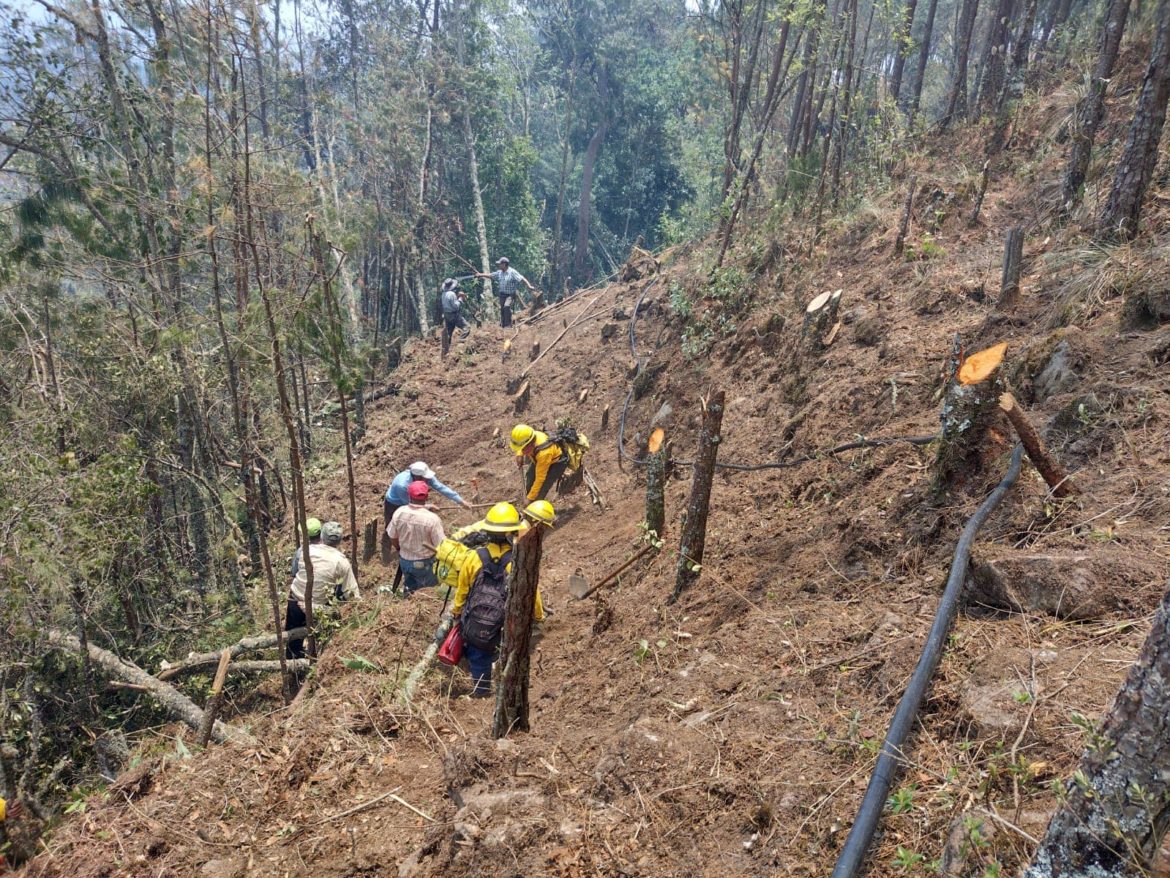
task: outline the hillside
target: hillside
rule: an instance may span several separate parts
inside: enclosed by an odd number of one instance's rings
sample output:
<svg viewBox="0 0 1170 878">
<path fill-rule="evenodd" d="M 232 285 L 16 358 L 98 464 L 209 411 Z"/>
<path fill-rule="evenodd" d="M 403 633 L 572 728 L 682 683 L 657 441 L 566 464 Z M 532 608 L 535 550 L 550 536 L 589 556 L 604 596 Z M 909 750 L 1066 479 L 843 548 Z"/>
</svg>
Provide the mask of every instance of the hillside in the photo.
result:
<svg viewBox="0 0 1170 878">
<path fill-rule="evenodd" d="M 541 584 L 554 613 L 534 664 L 532 732 L 492 742 L 489 704 L 458 698 L 469 689 L 463 672 L 431 671 L 409 711 L 396 698 L 396 684 L 423 652 L 440 610 L 430 595 L 403 602 L 378 590 L 390 577 L 375 559 L 360 572 L 364 600 L 330 642 L 305 695 L 285 710 L 273 681 L 235 690 L 232 722 L 249 727 L 260 746 L 224 745 L 180 757 L 174 728 L 140 748 L 136 765 L 66 822 L 22 873 L 31 876 L 181 876 L 826 875 L 854 816 L 892 710 L 918 657 L 962 524 L 1002 475 L 1013 440 L 1005 427 L 985 450 L 981 472 L 938 503 L 928 485 L 934 449 L 901 442 L 829 456 L 815 453 L 860 437 L 915 437 L 936 433 L 944 368 L 956 332 L 969 352 L 1006 340 L 1008 381 L 1082 490 L 1072 503 L 1056 504 L 1030 465 L 978 538 L 974 560 L 1037 578 L 1035 605 L 1017 613 L 971 603 L 954 630 L 871 860 L 873 875 L 920 874 L 947 849 L 961 860 L 948 874 L 1014 874 L 1026 862 L 1085 743 L 1084 721 L 1105 711 L 1146 634 L 1170 558 L 1170 336 L 1164 312 L 1136 322 L 1122 313 L 1132 287 L 1167 296 L 1170 230 L 1161 216 L 1141 241 L 1109 250 L 1089 245 L 1075 223 L 1058 228 L 1047 210 L 1063 153 L 1055 138 L 1072 100 L 1060 91 L 1027 104 L 974 228 L 967 223 L 982 157 L 978 126 L 934 139 L 893 173 L 894 182 L 813 240 L 807 228 L 758 226 L 712 282 L 705 248 L 667 250 L 655 276 L 586 291 L 515 335 L 484 325 L 444 368 L 436 337 L 410 341 L 391 380 L 398 392 L 374 403 L 357 459 L 361 519 L 373 518 L 392 473 L 421 457 L 454 487 L 483 501 L 515 497 L 517 476 L 502 438 L 516 419 L 506 384 L 523 370 L 534 341 L 547 351 L 569 321 L 588 313 L 533 369 L 527 421 L 544 425 L 566 416 L 593 441 L 588 464 L 607 502 L 599 512 L 582 491 L 558 506 L 561 520 L 547 540 Z M 644 483 L 637 463 L 618 459 L 622 423 L 627 455 L 636 456 L 656 414 L 680 458 L 693 457 L 700 395 L 715 387 L 728 394 L 719 457 L 725 463 L 792 462 L 783 468 L 718 472 L 701 578 L 676 606 L 664 603 L 674 581 L 674 555 L 664 551 L 585 602 L 571 600 L 566 581 L 577 570 L 595 582 L 639 545 Z M 842 329 L 823 354 L 801 353 L 801 310 L 816 293 L 842 288 Z M 1014 224 L 1027 229 L 1022 305 L 1011 314 L 996 310 L 1004 231 Z M 345 520 L 344 460 L 311 471 L 311 509 Z M 909 259 L 891 255 L 906 183 L 918 179 Z M 691 471 L 680 465 L 668 486 L 668 545 L 676 544 Z M 357 654 L 381 670 L 349 670 L 340 660 Z M 638 357 L 646 363 L 626 410 Z M 445 512 L 447 524 L 467 523 L 469 514 Z M 1116 136 L 1126 111 L 1109 116 Z M 1153 197 L 1164 217 L 1167 189 Z"/>
</svg>

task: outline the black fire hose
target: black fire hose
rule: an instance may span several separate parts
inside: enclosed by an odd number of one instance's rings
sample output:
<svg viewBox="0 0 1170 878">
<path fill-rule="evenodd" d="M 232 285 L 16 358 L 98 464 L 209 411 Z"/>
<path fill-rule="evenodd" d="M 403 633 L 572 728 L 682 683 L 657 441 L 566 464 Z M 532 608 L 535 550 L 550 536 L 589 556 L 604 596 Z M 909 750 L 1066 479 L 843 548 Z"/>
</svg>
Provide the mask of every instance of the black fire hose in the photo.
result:
<svg viewBox="0 0 1170 878">
<path fill-rule="evenodd" d="M 985 521 L 1015 482 L 1020 472 L 1023 448 L 1017 444 L 1005 477 L 980 506 L 965 527 L 958 541 L 948 579 L 920 659 L 896 710 L 857 816 L 833 870 L 832 878 L 854 878 L 859 874 L 881 817 L 896 772 L 900 765 L 902 748 L 915 720 L 923 698 L 940 661 L 949 632 L 957 614 L 974 538 Z"/>
</svg>

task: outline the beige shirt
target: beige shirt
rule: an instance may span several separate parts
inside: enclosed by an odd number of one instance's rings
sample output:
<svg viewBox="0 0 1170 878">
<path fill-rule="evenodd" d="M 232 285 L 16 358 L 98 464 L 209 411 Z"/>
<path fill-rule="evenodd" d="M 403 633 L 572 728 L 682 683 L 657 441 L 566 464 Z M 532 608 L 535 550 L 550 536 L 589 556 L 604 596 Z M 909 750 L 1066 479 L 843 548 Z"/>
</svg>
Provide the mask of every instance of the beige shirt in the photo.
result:
<svg viewBox="0 0 1170 878">
<path fill-rule="evenodd" d="M 318 611 L 334 599 L 340 585 L 340 595 L 345 599 L 360 599 L 360 594 L 357 582 L 351 566 L 345 555 L 335 548 L 322 544 L 310 544 L 310 555 L 314 574 L 313 605 L 314 612 Z M 291 596 L 303 607 L 307 582 L 307 573 L 303 561 L 290 585 Z"/>
<path fill-rule="evenodd" d="M 438 515 L 424 506 L 403 506 L 396 510 L 387 529 L 387 534 L 392 540 L 397 539 L 399 544 L 399 555 L 403 560 L 414 561 L 430 559 L 435 556 L 435 550 L 445 538 L 443 527 Z"/>
</svg>

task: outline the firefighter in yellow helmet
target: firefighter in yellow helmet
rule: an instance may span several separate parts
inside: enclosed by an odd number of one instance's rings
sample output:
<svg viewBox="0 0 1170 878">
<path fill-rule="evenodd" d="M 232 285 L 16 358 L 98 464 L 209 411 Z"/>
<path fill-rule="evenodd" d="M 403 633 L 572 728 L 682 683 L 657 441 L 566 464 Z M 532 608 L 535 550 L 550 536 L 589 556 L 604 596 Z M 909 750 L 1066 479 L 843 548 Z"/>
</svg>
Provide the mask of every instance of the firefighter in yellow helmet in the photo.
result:
<svg viewBox="0 0 1170 878">
<path fill-rule="evenodd" d="M 559 442 L 551 441 L 549 435 L 526 424 L 517 424 L 511 431 L 509 445 L 516 457 L 517 467 L 523 467 L 527 458 L 529 465 L 525 480 L 526 488 L 526 500 L 531 501 L 544 500 L 549 489 L 563 477 L 569 465 L 569 458 Z"/>
<path fill-rule="evenodd" d="M 484 518 L 482 529 L 487 536 L 487 542 L 467 555 L 460 570 L 451 613 L 462 622 L 466 655 L 473 683 L 472 697 L 488 697 L 491 693 L 491 666 L 498 650 L 503 623 L 503 608 L 515 534 L 522 530 L 522 516 L 511 503 L 502 502 L 494 505 Z M 534 611 L 534 619 L 539 622 L 545 617 L 539 596 Z M 470 618 L 463 618 L 466 609 Z"/>
<path fill-rule="evenodd" d="M 552 503 L 547 500 L 542 499 L 534 501 L 527 506 L 524 511 L 524 517 L 534 524 L 541 524 L 545 525 L 551 529 L 554 525 L 556 520 L 556 514 Z"/>
</svg>

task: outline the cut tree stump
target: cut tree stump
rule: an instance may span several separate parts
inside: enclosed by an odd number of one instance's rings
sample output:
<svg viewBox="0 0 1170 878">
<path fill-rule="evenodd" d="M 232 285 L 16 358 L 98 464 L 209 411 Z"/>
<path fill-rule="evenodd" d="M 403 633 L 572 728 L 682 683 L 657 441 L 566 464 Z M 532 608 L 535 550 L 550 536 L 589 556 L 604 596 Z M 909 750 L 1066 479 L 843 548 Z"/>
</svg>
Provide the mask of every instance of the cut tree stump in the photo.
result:
<svg viewBox="0 0 1170 878">
<path fill-rule="evenodd" d="M 541 345 L 539 340 L 532 343 L 529 355 L 529 362 L 535 361 L 539 357 L 541 349 Z"/>
<path fill-rule="evenodd" d="M 583 404 L 589 395 L 591 388 L 587 387 L 581 390 L 578 395 L 578 404 Z"/>
<path fill-rule="evenodd" d="M 807 339 L 810 350 L 822 351 L 827 345 L 827 340 L 837 324 L 837 319 L 843 290 L 837 290 L 817 295 L 806 307 L 800 337 L 803 344 Z"/>
<path fill-rule="evenodd" d="M 902 216 L 894 245 L 894 252 L 897 256 L 902 254 L 909 229 L 912 213 L 914 195 L 918 176 L 912 176 L 910 180 Z"/>
<path fill-rule="evenodd" d="M 495 666 L 501 669 L 497 683 L 495 711 L 493 721 L 492 736 L 497 739 L 505 737 L 513 730 L 529 731 L 529 681 L 531 636 L 545 528 L 533 527 L 517 540 L 514 548 L 500 655 Z"/>
<path fill-rule="evenodd" d="M 675 587 L 667 602 L 673 604 L 679 597 L 698 577 L 704 551 L 707 521 L 716 460 L 721 438 L 720 434 L 725 396 L 723 390 L 713 391 L 710 398 L 702 400 L 702 423 L 691 491 L 686 510 L 686 515 L 681 537 Z"/>
<path fill-rule="evenodd" d="M 213 724 L 217 718 L 222 705 L 222 693 L 232 656 L 231 650 L 225 648 L 221 653 L 211 692 L 204 710 L 203 721 L 198 733 L 198 742 L 201 747 L 207 747 L 211 736 Z"/>
<path fill-rule="evenodd" d="M 204 720 L 204 711 L 182 693 L 151 675 L 135 664 L 89 642 L 85 651 L 91 661 L 115 679 L 131 684 L 152 696 L 172 717 L 181 721 L 197 732 L 202 727 Z M 256 744 L 255 739 L 245 731 L 216 720 L 212 725 L 210 738 L 217 743 L 233 742 L 247 744 Z M 79 639 L 74 635 L 51 628 L 47 633 L 49 643 L 81 655 L 84 649 Z M 215 661 L 221 657 L 217 652 Z"/>
<path fill-rule="evenodd" d="M 999 406 L 1015 429 L 1028 455 L 1052 491 L 1053 496 L 1061 498 L 1078 492 L 1066 470 L 1054 459 L 1041 438 L 1011 393 L 1003 393 L 999 399 Z"/>
<path fill-rule="evenodd" d="M 526 379 L 521 385 L 513 397 L 513 409 L 515 414 L 520 414 L 527 409 L 530 399 L 530 382 Z"/>
<path fill-rule="evenodd" d="M 937 500 L 953 487 L 961 485 L 981 467 L 988 430 L 998 412 L 996 401 L 1002 388 L 998 369 L 1006 344 L 982 351 L 963 361 L 961 337 L 956 333 L 949 362 L 949 377 L 940 414 L 941 426 L 932 478 L 932 492 Z"/>
<path fill-rule="evenodd" d="M 600 432 L 604 433 L 608 431 L 609 421 L 610 407 L 608 403 L 603 408 L 600 424 Z"/>
<path fill-rule="evenodd" d="M 378 540 L 380 532 L 380 518 L 374 518 L 367 522 L 363 530 L 363 539 L 362 562 L 364 564 L 369 562 L 378 552 Z"/>
<path fill-rule="evenodd" d="M 665 493 L 667 449 L 665 439 L 665 431 L 661 428 L 656 428 L 651 434 L 648 444 L 646 499 L 646 522 L 648 530 L 657 538 L 662 538 L 665 532 Z"/>
<path fill-rule="evenodd" d="M 969 225 L 974 226 L 978 224 L 979 217 L 981 209 L 985 196 L 989 181 L 990 160 L 986 160 L 983 166 L 981 175 L 980 184 L 971 215 L 969 219 Z"/>
<path fill-rule="evenodd" d="M 1001 291 L 996 310 L 1005 311 L 1012 311 L 1019 305 L 1020 297 L 1020 279 L 1022 264 L 1024 234 L 1022 227 L 1014 227 L 1008 231 L 1005 241 L 1005 249 L 1001 281 Z"/>
</svg>

